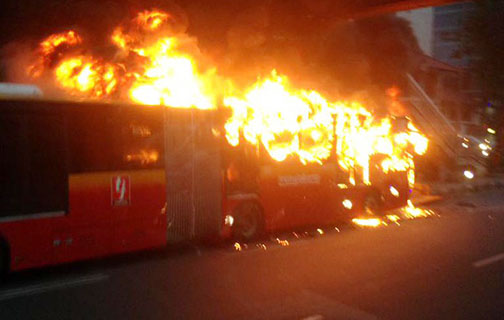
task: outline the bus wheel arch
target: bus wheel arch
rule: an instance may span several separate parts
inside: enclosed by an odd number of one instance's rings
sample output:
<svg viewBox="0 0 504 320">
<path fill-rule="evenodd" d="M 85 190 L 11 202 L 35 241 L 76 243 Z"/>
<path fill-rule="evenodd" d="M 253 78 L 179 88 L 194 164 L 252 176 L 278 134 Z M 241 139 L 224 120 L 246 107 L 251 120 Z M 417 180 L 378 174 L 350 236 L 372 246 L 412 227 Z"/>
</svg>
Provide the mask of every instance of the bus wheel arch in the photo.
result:
<svg viewBox="0 0 504 320">
<path fill-rule="evenodd" d="M 240 241 L 248 241 L 257 239 L 264 233 L 265 227 L 264 210 L 258 201 L 252 200 L 248 200 L 239 204 L 234 210 L 234 223 L 232 229 L 233 239 Z"/>
</svg>

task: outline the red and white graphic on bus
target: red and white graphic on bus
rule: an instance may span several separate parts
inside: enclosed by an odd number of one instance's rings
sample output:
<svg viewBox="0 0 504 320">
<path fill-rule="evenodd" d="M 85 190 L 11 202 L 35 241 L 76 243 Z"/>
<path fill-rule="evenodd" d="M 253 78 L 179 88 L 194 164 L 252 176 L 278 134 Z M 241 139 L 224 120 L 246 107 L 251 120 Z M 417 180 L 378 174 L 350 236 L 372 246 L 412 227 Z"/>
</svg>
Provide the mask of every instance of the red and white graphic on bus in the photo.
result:
<svg viewBox="0 0 504 320">
<path fill-rule="evenodd" d="M 112 188 L 111 196 L 112 194 L 112 206 L 124 206 L 130 204 L 130 176 L 114 176 L 112 179 L 111 190 Z"/>
</svg>

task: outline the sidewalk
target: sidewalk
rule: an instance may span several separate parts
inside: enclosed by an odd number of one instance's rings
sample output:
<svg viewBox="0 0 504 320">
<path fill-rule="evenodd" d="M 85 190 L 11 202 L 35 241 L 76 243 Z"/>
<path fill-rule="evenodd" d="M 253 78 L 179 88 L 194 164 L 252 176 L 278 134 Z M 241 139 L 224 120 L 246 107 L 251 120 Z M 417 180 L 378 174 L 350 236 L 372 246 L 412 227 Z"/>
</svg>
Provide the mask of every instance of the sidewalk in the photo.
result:
<svg viewBox="0 0 504 320">
<path fill-rule="evenodd" d="M 440 201 L 444 198 L 440 195 L 429 195 L 417 193 L 413 192 L 413 193 L 410 198 L 410 199 L 414 206 L 420 206 L 430 204 L 439 201 Z"/>
<path fill-rule="evenodd" d="M 496 188 L 500 188 L 504 187 L 504 178 L 503 174 L 498 176 L 491 176 L 487 177 L 477 178 L 473 180 L 467 180 L 462 182 L 440 183 L 436 183 L 430 184 L 430 193 L 434 195 L 442 195 L 465 192 L 470 192 L 483 191 L 489 189 Z"/>
</svg>

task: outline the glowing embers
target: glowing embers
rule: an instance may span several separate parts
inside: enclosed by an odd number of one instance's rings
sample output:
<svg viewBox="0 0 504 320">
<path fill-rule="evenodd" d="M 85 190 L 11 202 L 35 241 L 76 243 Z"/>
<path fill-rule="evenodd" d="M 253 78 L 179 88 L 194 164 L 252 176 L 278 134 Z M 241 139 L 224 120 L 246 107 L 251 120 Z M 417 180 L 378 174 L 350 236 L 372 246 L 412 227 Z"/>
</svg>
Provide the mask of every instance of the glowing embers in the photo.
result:
<svg viewBox="0 0 504 320">
<path fill-rule="evenodd" d="M 360 227 L 368 227 L 375 228 L 381 226 L 386 226 L 392 223 L 400 226 L 400 220 L 408 220 L 420 218 L 424 218 L 438 215 L 432 210 L 423 208 L 415 207 L 411 201 L 412 200 L 408 200 L 406 206 L 402 208 L 398 209 L 391 213 L 384 216 L 365 216 L 359 217 L 352 219 L 353 224 Z"/>
<path fill-rule="evenodd" d="M 379 218 L 356 218 L 352 219 L 352 221 L 355 225 L 363 227 L 377 227 L 381 225 L 382 224 L 382 220 Z"/>
<path fill-rule="evenodd" d="M 125 157 L 125 161 L 130 162 L 139 163 L 137 164 L 145 165 L 154 164 L 158 162 L 159 158 L 159 152 L 156 150 L 151 150 L 144 149 L 131 153 L 127 154 Z"/>
<path fill-rule="evenodd" d="M 408 200 L 407 204 L 408 205 L 400 209 L 400 213 L 407 219 L 413 219 L 425 217 L 434 216 L 436 215 L 434 211 L 433 210 L 416 207 L 415 207 L 411 201 L 412 200 Z"/>
</svg>

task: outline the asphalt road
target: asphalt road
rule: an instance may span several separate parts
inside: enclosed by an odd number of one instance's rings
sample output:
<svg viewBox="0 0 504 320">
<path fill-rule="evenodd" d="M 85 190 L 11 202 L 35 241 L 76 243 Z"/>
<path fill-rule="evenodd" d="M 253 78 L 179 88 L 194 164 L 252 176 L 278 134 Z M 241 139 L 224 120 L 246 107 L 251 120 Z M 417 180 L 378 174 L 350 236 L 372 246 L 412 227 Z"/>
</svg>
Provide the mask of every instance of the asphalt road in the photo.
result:
<svg viewBox="0 0 504 320">
<path fill-rule="evenodd" d="M 274 319 L 504 319 L 504 190 L 489 192 L 458 197 L 433 206 L 441 216 L 411 221 L 371 230 L 344 228 L 339 232 L 326 228 L 324 234 L 298 239 L 288 235 L 289 246 L 282 246 L 271 240 L 249 245 L 248 249 L 236 253 L 231 245 L 219 248 L 188 248 L 181 250 L 168 249 L 11 275 L 0 289 L 0 319 Z"/>
</svg>

